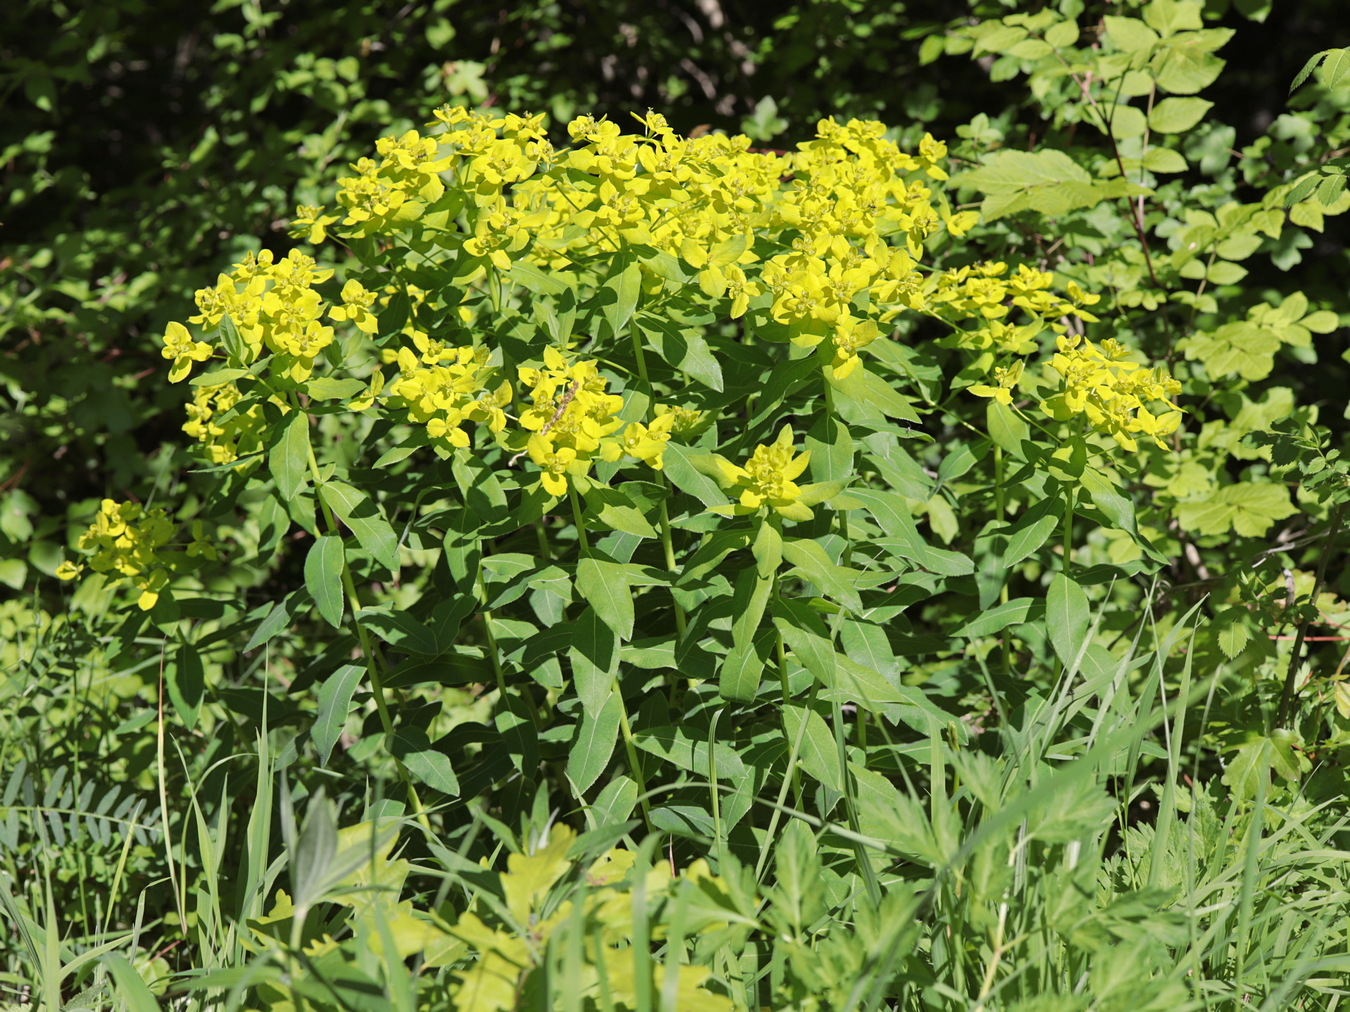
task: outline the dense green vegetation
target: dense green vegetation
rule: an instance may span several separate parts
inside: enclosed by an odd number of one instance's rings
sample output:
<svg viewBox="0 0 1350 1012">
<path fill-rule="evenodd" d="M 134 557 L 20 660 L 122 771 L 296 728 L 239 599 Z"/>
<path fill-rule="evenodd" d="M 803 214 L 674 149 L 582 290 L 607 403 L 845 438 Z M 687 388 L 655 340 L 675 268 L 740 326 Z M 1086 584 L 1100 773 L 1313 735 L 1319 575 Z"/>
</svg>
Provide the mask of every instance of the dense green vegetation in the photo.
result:
<svg viewBox="0 0 1350 1012">
<path fill-rule="evenodd" d="M 0 542 L 0 696 L 11 715 L 0 738 L 0 1005 L 6 1008 L 483 1009 L 1328 1009 L 1343 1007 L 1350 972 L 1346 521 L 1347 252 L 1335 229 L 1349 205 L 1350 62 L 1332 2 L 975 3 L 957 20 L 947 4 L 816 2 L 765 14 L 731 5 L 217 4 L 209 11 L 116 0 L 107 4 L 12 3 L 0 15 L 0 78 L 6 94 Z"/>
</svg>

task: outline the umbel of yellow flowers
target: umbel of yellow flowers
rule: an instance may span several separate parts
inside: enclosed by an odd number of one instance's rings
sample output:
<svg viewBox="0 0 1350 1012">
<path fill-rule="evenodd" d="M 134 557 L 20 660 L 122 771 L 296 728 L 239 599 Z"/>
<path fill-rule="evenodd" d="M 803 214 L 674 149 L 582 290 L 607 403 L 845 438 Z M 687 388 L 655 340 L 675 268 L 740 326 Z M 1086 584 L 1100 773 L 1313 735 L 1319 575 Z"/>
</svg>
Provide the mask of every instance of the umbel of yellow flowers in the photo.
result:
<svg viewBox="0 0 1350 1012">
<path fill-rule="evenodd" d="M 744 466 L 737 465 L 718 454 L 713 457 L 716 471 L 713 475 L 725 489 L 739 494 L 738 503 L 714 508 L 718 512 L 740 515 L 756 513 L 766 506 L 779 516 L 792 521 L 810 520 L 813 515 L 811 507 L 838 493 L 842 488 L 842 482 L 817 483 L 800 486 L 794 480 L 804 472 L 810 461 L 810 451 L 795 454 L 794 438 L 790 426 L 784 425 L 773 443 L 758 445 Z"/>
</svg>

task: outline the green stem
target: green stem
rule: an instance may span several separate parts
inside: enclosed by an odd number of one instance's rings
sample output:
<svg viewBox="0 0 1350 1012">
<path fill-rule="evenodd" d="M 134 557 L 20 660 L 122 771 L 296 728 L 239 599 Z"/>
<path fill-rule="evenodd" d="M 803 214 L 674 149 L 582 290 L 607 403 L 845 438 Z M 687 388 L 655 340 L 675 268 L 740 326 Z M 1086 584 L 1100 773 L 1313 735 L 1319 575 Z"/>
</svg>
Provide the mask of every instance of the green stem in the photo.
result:
<svg viewBox="0 0 1350 1012">
<path fill-rule="evenodd" d="M 1283 728 L 1290 713 L 1295 694 L 1295 682 L 1297 675 L 1299 662 L 1309 623 L 1305 621 L 1300 624 L 1291 653 L 1288 670 L 1282 692 L 1275 726 Z M 1314 606 L 1323 584 L 1329 559 L 1339 533 L 1346 504 L 1341 502 L 1335 506 L 1327 539 L 1327 545 L 1319 562 L 1309 600 Z"/>
<path fill-rule="evenodd" d="M 651 819 L 650 804 L 644 775 L 632 733 L 630 721 L 617 675 L 611 690 L 618 697 L 620 712 L 620 729 L 630 770 L 638 790 L 639 801 L 649 833 L 655 832 Z"/>
<path fill-rule="evenodd" d="M 660 530 L 667 568 L 670 573 L 675 574 L 677 567 L 666 500 L 662 498 L 659 507 Z M 683 641 L 687 626 L 687 616 L 681 604 L 672 597 L 675 619 L 679 641 Z M 669 489 L 669 484 L 663 472 L 660 472 L 663 480 Z"/>
<path fill-rule="evenodd" d="M 631 322 L 628 327 L 637 365 L 638 374 L 644 385 L 644 392 L 650 393 L 652 388 L 650 382 L 646 366 L 644 350 L 642 346 L 642 341 L 635 326 Z"/>
<path fill-rule="evenodd" d="M 1006 511 L 1005 490 L 1004 485 L 1006 474 L 1004 457 L 1002 447 L 994 443 L 995 489 L 996 522 L 1001 526 L 1005 521 Z M 1000 637 L 1001 657 L 1005 674 L 1011 674 L 1012 667 L 1011 656 L 1011 646 L 1009 640 L 1009 630 L 1004 630 Z M 1010 596 L 1006 577 L 1000 590 L 1000 604 L 1007 604 Z"/>
<path fill-rule="evenodd" d="M 351 607 L 352 619 L 372 689 L 372 695 L 387 744 L 392 738 L 393 725 L 379 663 L 367 632 L 357 617 L 362 604 L 344 551 L 341 575 L 343 588 Z M 432 828 L 410 774 L 400 759 L 391 756 L 408 795 L 409 803 L 419 823 L 426 832 L 431 833 Z M 311 444 L 307 449 L 310 474 L 316 489 L 316 496 L 328 531 L 340 537 L 340 528 L 337 520 L 318 489 L 322 484 L 317 460 Z M 293 410 L 302 411 L 293 393 L 291 398 Z"/>
<path fill-rule="evenodd" d="M 1069 574 L 1073 544 L 1072 535 L 1076 495 L 1076 486 L 1068 485 L 1065 491 L 1065 506 L 1063 524 L 1063 570 L 1066 576 Z"/>
<path fill-rule="evenodd" d="M 568 481 L 568 493 L 573 512 L 575 526 L 577 531 L 579 547 L 583 554 L 589 554 L 590 548 L 583 517 L 580 499 L 573 483 Z"/>
</svg>

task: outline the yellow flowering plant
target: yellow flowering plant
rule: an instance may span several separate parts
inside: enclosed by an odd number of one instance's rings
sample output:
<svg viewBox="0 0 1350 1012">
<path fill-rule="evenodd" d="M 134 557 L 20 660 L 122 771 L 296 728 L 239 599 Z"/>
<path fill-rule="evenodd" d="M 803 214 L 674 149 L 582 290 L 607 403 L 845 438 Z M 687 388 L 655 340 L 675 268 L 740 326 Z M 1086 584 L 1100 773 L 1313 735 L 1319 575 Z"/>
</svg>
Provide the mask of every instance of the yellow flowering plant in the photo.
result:
<svg viewBox="0 0 1350 1012">
<path fill-rule="evenodd" d="M 370 744 L 402 779 L 404 812 L 432 828 L 438 804 L 516 777 L 585 806 L 605 791 L 611 816 L 660 830 L 704 805 L 708 780 L 721 833 L 777 817 L 756 806 L 767 782 L 807 803 L 805 779 L 841 797 L 846 781 L 825 722 L 851 704 L 871 722 L 902 718 L 919 736 L 969 734 L 941 703 L 910 687 L 930 662 L 903 654 L 902 642 L 948 644 L 969 636 L 939 609 L 931 618 L 905 612 L 909 603 L 976 588 L 986 605 L 1052 576 L 1057 593 L 1082 593 L 1071 556 L 1085 519 L 1151 552 L 1129 504 L 1130 455 L 1164 451 L 1182 416 L 1174 378 L 1094 329 L 1096 296 L 1050 271 L 1002 260 L 951 259 L 977 218 L 944 191 L 946 146 L 928 135 L 906 152 L 880 122 L 826 120 L 794 151 L 757 151 L 744 136 L 682 137 L 652 112 L 631 132 L 604 118 L 578 117 L 556 136 L 540 117 L 444 108 L 426 128 L 388 137 L 338 181 L 335 215 L 304 205 L 291 226 L 319 250 L 251 254 L 196 294 L 196 314 L 166 328 L 163 355 L 190 393 L 183 430 L 223 489 L 211 515 L 243 538 L 236 552 L 291 588 L 267 635 L 291 622 L 350 639 L 313 657 L 276 655 L 321 694 L 312 743 L 325 760 L 346 717 L 370 699 Z M 115 508 L 79 544 L 91 568 L 125 578 L 150 612 L 185 568 L 219 566 L 205 524 L 172 560 L 167 518 L 137 520 Z M 449 932 L 479 960 L 456 975 L 457 987 L 501 1002 L 521 966 L 539 967 L 544 935 L 598 914 L 595 904 L 512 910 L 538 937 L 474 910 Z M 434 712 L 448 685 L 465 686 L 487 720 L 471 735 L 445 735 Z M 709 1008 L 722 1006 L 700 971 L 680 974 L 681 988 Z M 752 740 L 781 756 L 754 777 L 740 777 Z M 165 616 L 182 644 L 207 634 L 199 619 Z M 266 502 L 266 523 L 233 523 L 238 503 Z M 333 242 L 351 251 L 342 271 L 321 264 Z M 710 750 L 716 711 L 740 715 Z M 604 953 L 589 964 L 622 984 L 618 961 Z M 1000 570 L 975 555 L 1015 541 Z M 1006 643 L 1005 664 L 1046 642 Z M 1070 646 L 1055 632 L 1050 647 L 1067 662 Z"/>
</svg>

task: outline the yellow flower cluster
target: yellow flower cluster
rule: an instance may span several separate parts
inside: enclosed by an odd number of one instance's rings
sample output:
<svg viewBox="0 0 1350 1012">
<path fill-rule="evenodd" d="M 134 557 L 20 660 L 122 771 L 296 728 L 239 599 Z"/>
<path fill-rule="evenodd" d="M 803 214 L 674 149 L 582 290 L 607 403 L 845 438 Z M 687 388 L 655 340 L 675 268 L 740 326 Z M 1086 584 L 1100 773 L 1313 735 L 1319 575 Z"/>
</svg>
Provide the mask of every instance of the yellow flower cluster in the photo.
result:
<svg viewBox="0 0 1350 1012">
<path fill-rule="evenodd" d="M 267 434 L 267 425 L 261 405 L 256 403 L 246 407 L 237 407 L 244 396 L 232 382 L 214 386 L 202 385 L 195 388 L 193 401 L 186 406 L 188 420 L 182 427 L 182 431 L 200 444 L 206 457 L 216 466 L 231 463 L 241 457 L 261 451 Z M 291 409 L 273 397 L 284 413 Z"/>
<path fill-rule="evenodd" d="M 1168 449 L 1161 437 L 1176 431 L 1182 412 L 1171 399 L 1181 392 L 1181 384 L 1160 367 L 1149 369 L 1128 359 L 1130 350 L 1113 339 L 1105 340 L 1099 347 L 1084 338 L 1060 336 L 1057 340 L 1058 351 L 1049 364 L 1061 377 L 1063 390 L 1042 403 L 1043 411 L 1059 421 L 1082 415 L 1096 431 L 1110 436 L 1123 448 L 1132 452 L 1138 449 L 1134 434 L 1141 434 L 1153 440 L 1160 448 Z M 1155 415 L 1146 405 L 1159 402 L 1171 410 Z"/>
<path fill-rule="evenodd" d="M 417 351 L 403 346 L 394 357 L 400 369 L 399 377 L 389 384 L 389 393 L 404 410 L 409 421 L 425 427 L 428 437 L 443 448 L 470 446 L 470 438 L 461 426 L 468 421 L 483 424 L 494 434 L 501 433 L 508 419 L 503 408 L 513 400 L 509 383 L 491 384 L 492 370 L 486 348 L 452 347 L 431 339 L 424 332 L 413 330 L 412 337 Z M 372 396 L 379 393 L 379 373 L 372 384 Z M 363 400 L 354 407 L 362 409 L 369 404 Z"/>
<path fill-rule="evenodd" d="M 531 406 L 519 418 L 520 427 L 530 433 L 525 448 L 530 458 L 542 470 L 541 481 L 545 490 L 556 497 L 565 494 L 568 488 L 567 475 L 580 476 L 587 474 L 603 441 L 624 424 L 616 417 L 623 407 L 623 397 L 607 392 L 607 380 L 600 375 L 595 362 L 585 360 L 569 364 L 557 349 L 551 347 L 544 350 L 544 369 L 519 368 L 519 379 L 530 391 Z"/>
<path fill-rule="evenodd" d="M 822 483 L 800 486 L 794 480 L 804 472 L 810 461 L 810 451 L 795 455 L 794 439 L 790 426 L 783 426 L 774 443 L 758 445 L 745 465 L 737 465 L 719 455 L 714 455 L 713 461 L 717 470 L 714 476 L 725 489 L 738 494 L 738 504 L 719 511 L 737 514 L 757 513 L 765 506 L 783 518 L 798 521 L 810 520 L 813 515 L 811 507 L 837 493 L 841 486 L 837 483 Z"/>
<path fill-rule="evenodd" d="M 163 509 L 146 510 L 140 503 L 103 499 L 94 523 L 78 538 L 78 548 L 88 556 L 88 565 L 93 571 L 127 579 L 139 592 L 138 605 L 143 611 L 153 608 L 169 581 L 175 554 L 162 551 L 176 531 Z M 84 567 L 68 561 L 59 565 L 56 576 L 64 580 L 72 580 L 81 575 Z M 207 554 L 200 546 L 205 545 L 214 559 L 214 549 L 201 540 L 200 523 L 194 529 L 194 543 L 189 548 L 190 554 Z"/>
</svg>

